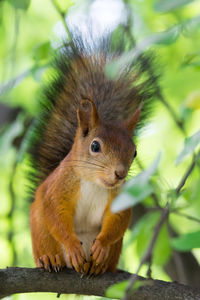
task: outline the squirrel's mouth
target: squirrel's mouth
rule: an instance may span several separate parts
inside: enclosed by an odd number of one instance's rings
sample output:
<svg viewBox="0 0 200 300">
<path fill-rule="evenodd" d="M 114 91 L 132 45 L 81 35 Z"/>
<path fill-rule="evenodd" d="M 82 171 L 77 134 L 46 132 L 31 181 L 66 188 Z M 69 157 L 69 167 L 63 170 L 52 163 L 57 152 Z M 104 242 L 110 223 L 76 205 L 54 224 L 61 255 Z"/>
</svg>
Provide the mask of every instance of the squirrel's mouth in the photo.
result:
<svg viewBox="0 0 200 300">
<path fill-rule="evenodd" d="M 106 188 L 114 188 L 121 185 L 124 181 L 124 180 L 117 181 L 113 182 L 109 182 L 103 179 L 101 179 L 101 181 Z"/>
</svg>

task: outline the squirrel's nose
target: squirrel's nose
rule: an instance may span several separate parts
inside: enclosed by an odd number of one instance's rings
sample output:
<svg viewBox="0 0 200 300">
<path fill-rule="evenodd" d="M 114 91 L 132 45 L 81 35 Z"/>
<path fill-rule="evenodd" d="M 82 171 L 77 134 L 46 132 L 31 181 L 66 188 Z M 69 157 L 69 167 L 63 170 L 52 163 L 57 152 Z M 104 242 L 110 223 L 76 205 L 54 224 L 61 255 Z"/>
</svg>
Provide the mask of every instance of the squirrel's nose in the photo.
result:
<svg viewBox="0 0 200 300">
<path fill-rule="evenodd" d="M 125 178 L 127 173 L 125 168 L 121 165 L 117 167 L 115 171 L 115 175 L 117 179 L 121 180 Z"/>
</svg>

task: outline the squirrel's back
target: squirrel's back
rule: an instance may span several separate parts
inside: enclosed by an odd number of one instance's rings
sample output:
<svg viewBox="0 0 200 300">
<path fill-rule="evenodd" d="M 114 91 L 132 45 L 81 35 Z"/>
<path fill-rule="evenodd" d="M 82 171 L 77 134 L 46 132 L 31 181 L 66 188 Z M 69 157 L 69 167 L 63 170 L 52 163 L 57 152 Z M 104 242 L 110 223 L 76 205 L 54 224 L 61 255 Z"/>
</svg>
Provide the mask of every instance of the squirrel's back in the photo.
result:
<svg viewBox="0 0 200 300">
<path fill-rule="evenodd" d="M 140 56 L 122 70 L 116 79 L 109 79 L 105 73 L 105 68 L 106 64 L 119 56 L 124 49 L 124 43 L 121 39 L 117 46 L 113 48 L 110 36 L 96 42 L 93 41 L 87 42 L 79 35 L 74 34 L 70 45 L 64 45 L 54 63 L 54 68 L 56 73 L 55 77 L 44 90 L 41 106 L 41 112 L 37 120 L 30 138 L 29 155 L 30 153 L 30 180 L 33 184 L 34 188 L 50 174 L 59 164 L 69 152 L 72 147 L 77 127 L 77 119 L 76 112 L 81 100 L 86 99 L 93 100 L 101 120 L 108 122 L 125 120 L 132 115 L 141 102 L 144 102 L 140 124 L 142 123 L 147 113 L 147 109 L 156 95 L 157 84 L 155 85 L 156 76 L 152 74 L 151 58 L 145 55 Z"/>
</svg>

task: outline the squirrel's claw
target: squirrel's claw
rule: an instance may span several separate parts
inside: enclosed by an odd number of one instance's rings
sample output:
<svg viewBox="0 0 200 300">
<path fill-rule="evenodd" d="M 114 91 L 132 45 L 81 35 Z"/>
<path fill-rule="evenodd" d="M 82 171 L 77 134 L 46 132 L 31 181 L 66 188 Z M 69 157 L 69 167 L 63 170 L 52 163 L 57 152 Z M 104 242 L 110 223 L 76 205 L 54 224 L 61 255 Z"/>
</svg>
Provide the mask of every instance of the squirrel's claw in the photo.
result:
<svg viewBox="0 0 200 300">
<path fill-rule="evenodd" d="M 81 242 L 78 240 L 74 239 L 70 241 L 66 247 L 66 254 L 65 258 L 66 262 L 66 265 L 69 266 L 73 267 L 78 273 L 84 273 L 85 254 L 84 253 Z"/>
<path fill-rule="evenodd" d="M 103 274 L 107 269 L 107 264 L 97 264 L 94 260 L 93 262 L 90 269 L 88 273 L 88 278 L 90 278 L 94 276 L 96 276 L 100 274 Z"/>
<path fill-rule="evenodd" d="M 38 266 L 45 269 L 49 272 L 55 271 L 56 272 L 60 271 L 62 267 L 60 258 L 58 254 L 54 255 L 56 256 L 52 255 L 42 255 L 42 256 L 38 258 Z"/>
<path fill-rule="evenodd" d="M 96 263 L 97 264 L 101 264 L 105 263 L 108 257 L 110 251 L 110 247 L 108 245 L 107 247 L 102 245 L 100 240 L 96 239 L 94 242 L 94 243 L 91 250 L 92 254 L 92 258 Z"/>
</svg>

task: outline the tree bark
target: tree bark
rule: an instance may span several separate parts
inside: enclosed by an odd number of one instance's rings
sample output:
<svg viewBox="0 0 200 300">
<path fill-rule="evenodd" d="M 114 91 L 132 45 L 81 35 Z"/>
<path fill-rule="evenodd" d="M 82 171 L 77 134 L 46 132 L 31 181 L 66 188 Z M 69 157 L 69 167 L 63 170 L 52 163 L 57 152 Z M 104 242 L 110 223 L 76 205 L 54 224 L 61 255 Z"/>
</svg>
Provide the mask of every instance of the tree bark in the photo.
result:
<svg viewBox="0 0 200 300">
<path fill-rule="evenodd" d="M 79 274 L 72 270 L 66 269 L 58 273 L 51 273 L 39 268 L 8 268 L 0 270 L 0 298 L 1 298 L 18 293 L 48 292 L 60 294 L 77 294 L 88 295 L 105 296 L 105 292 L 108 287 L 116 283 L 129 279 L 131 275 L 130 273 L 118 270 L 116 273 L 106 273 L 103 275 L 93 278 L 81 277 Z M 137 278 L 142 281 L 148 283 L 148 285 L 144 285 L 137 290 L 134 294 L 129 296 L 129 299 L 140 300 L 170 300 L 174 299 L 187 300 L 200 300 L 200 289 L 198 289 L 183 285 L 176 282 L 166 282 L 158 280 L 150 280 L 138 276 Z"/>
</svg>

